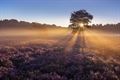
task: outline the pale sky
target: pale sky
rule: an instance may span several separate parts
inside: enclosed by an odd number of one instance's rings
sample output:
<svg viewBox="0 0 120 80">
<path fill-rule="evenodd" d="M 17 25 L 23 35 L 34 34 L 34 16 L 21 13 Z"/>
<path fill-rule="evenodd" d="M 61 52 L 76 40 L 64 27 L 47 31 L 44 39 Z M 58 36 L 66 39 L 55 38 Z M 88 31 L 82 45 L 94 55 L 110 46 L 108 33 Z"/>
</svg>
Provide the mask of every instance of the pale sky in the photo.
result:
<svg viewBox="0 0 120 80">
<path fill-rule="evenodd" d="M 115 23 L 120 22 L 120 0 L 0 0 L 0 19 L 12 19 L 23 20 L 31 22 L 37 22 L 41 23 L 54 24 L 62 26 L 66 26 L 70 24 L 69 20 L 72 12 L 77 10 L 84 9 L 86 10 L 94 16 L 92 23 L 98 24 L 103 23 L 101 24 L 111 23 Z"/>
</svg>

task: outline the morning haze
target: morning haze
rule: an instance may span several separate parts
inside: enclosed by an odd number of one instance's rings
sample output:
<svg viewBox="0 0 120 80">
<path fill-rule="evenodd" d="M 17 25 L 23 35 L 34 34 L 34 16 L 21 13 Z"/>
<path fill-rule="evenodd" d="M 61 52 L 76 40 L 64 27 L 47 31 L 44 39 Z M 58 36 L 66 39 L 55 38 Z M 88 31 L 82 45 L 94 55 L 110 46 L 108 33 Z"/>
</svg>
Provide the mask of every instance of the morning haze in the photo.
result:
<svg viewBox="0 0 120 80">
<path fill-rule="evenodd" d="M 120 80 L 120 8 L 119 10 L 120 4 L 120 0 L 0 0 L 0 80 Z"/>
</svg>

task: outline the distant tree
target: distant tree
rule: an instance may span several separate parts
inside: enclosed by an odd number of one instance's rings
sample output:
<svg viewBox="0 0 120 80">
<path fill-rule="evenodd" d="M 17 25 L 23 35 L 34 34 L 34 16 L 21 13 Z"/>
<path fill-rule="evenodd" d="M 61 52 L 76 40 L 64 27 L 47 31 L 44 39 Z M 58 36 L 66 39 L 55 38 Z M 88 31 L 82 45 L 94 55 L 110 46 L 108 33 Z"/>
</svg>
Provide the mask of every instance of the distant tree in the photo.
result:
<svg viewBox="0 0 120 80">
<path fill-rule="evenodd" d="M 19 21 L 15 19 L 9 19 L 11 20 L 5 19 L 4 20 L 0 20 L 0 28 L 6 29 L 7 28 L 14 29 L 12 28 L 17 28 L 18 29 L 19 28 L 24 29 L 22 28 L 27 29 L 39 29 L 43 30 L 44 29 L 49 29 L 47 28 L 51 29 L 49 28 L 53 29 L 61 27 L 54 24 L 53 25 L 47 24 L 43 24 L 35 22 L 30 23 L 30 22 L 23 21 Z"/>
<path fill-rule="evenodd" d="M 80 28 L 81 24 L 85 26 L 86 25 L 87 27 L 88 23 L 90 23 L 93 18 L 93 16 L 85 10 L 78 10 L 80 11 L 76 11 L 71 14 L 70 22 L 75 25 L 77 25 L 78 28 L 79 26 Z"/>
<path fill-rule="evenodd" d="M 14 19 L 10 19 L 9 22 L 12 23 L 18 23 L 18 20 Z"/>
<path fill-rule="evenodd" d="M 52 26 L 57 26 L 54 24 L 52 24 Z"/>
</svg>

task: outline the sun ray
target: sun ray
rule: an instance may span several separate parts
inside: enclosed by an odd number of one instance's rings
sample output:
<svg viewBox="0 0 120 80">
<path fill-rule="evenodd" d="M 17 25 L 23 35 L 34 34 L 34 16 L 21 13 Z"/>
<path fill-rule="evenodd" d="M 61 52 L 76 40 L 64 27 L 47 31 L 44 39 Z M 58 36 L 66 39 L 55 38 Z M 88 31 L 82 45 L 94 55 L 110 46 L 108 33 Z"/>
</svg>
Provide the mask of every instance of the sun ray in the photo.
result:
<svg viewBox="0 0 120 80">
<path fill-rule="evenodd" d="M 105 53 L 106 55 L 110 53 L 112 51 L 114 53 L 118 53 L 120 50 L 119 51 L 119 47 L 115 47 L 119 45 L 117 44 L 116 44 L 115 40 L 112 40 L 114 39 L 107 37 L 109 36 L 104 36 L 106 35 L 102 34 L 99 32 L 89 30 L 88 29 L 85 33 L 87 43 L 90 48 L 95 48 L 93 49 L 94 51 L 97 50 L 99 52 L 103 52 L 99 54 Z"/>
<path fill-rule="evenodd" d="M 73 36 L 71 40 L 69 40 L 67 46 L 64 51 L 65 53 L 71 51 L 71 50 L 75 44 L 76 41 L 79 33 L 79 31 L 76 31 L 78 32 L 74 35 Z"/>
</svg>

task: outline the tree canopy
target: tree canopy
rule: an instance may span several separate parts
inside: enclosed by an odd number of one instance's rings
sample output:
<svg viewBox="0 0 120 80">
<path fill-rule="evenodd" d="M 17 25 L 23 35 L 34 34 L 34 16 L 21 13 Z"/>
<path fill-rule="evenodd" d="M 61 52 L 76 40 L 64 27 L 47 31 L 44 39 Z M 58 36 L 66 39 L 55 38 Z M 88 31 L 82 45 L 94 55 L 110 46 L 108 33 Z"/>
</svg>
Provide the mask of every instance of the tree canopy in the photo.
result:
<svg viewBox="0 0 120 80">
<path fill-rule="evenodd" d="M 70 22 L 75 25 L 79 25 L 80 26 L 79 24 L 89 25 L 87 24 L 90 23 L 93 18 L 93 15 L 92 15 L 85 10 L 80 10 L 78 11 L 74 11 L 71 15 Z"/>
</svg>

